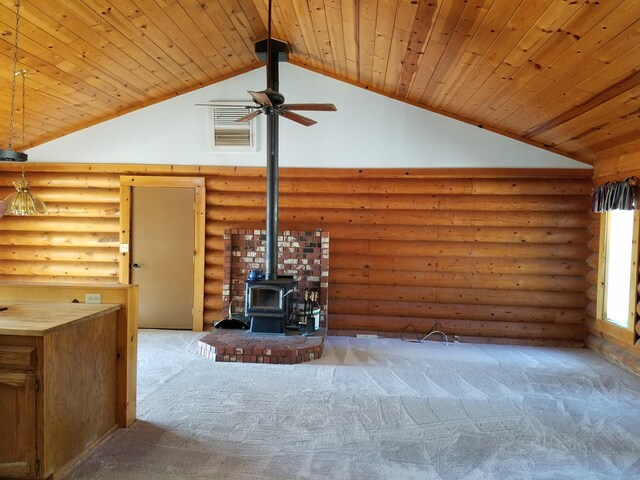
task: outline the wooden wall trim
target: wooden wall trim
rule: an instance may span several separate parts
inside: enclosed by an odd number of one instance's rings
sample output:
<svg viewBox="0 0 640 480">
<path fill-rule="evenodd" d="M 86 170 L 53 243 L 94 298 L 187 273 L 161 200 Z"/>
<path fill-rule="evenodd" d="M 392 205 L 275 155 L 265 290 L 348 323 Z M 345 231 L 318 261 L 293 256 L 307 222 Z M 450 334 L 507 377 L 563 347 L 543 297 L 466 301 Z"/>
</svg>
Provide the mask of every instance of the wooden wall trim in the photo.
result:
<svg viewBox="0 0 640 480">
<path fill-rule="evenodd" d="M 280 176 L 299 178 L 304 177 L 353 178 L 507 178 L 592 178 L 594 170 L 585 164 L 585 168 L 577 169 L 496 168 L 410 168 L 406 169 L 390 168 L 362 169 L 356 168 L 336 169 L 285 167 L 280 168 Z M 9 163 L 1 166 L 1 171 L 12 172 L 21 172 L 24 164 L 25 171 L 72 173 L 118 173 L 124 175 L 169 175 L 174 176 L 199 174 L 221 176 L 235 176 L 242 174 L 249 176 L 266 177 L 264 167 L 197 166 L 128 164 L 104 164 L 44 163 L 30 162 L 19 165 Z"/>
</svg>

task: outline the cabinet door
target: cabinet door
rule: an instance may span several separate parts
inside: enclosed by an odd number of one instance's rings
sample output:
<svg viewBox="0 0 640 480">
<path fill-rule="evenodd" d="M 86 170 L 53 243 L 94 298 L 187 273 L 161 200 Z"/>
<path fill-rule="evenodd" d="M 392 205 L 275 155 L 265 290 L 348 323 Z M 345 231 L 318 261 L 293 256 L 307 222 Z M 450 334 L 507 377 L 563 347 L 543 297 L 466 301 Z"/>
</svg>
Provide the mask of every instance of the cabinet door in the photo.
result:
<svg viewBox="0 0 640 480">
<path fill-rule="evenodd" d="M 11 477 L 15 478 L 36 477 L 36 382 L 35 374 L 15 373 L 0 373 L 0 440 L 0 477 Z"/>
</svg>

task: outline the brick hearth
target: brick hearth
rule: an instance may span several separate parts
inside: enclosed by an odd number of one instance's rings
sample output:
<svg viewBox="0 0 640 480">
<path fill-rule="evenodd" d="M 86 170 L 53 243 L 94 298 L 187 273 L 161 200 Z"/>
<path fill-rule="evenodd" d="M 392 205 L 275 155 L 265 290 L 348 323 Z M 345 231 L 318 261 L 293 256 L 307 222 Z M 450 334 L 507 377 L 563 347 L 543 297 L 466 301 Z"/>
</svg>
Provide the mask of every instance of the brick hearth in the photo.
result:
<svg viewBox="0 0 640 480">
<path fill-rule="evenodd" d="M 307 337 L 299 334 L 292 334 L 279 336 L 251 333 L 246 330 L 233 330 L 215 329 L 199 340 L 199 353 L 206 358 L 219 362 L 232 362 L 278 364 L 295 364 L 319 359 L 323 351 L 325 336 L 322 331 L 317 331 L 314 336 Z"/>
</svg>

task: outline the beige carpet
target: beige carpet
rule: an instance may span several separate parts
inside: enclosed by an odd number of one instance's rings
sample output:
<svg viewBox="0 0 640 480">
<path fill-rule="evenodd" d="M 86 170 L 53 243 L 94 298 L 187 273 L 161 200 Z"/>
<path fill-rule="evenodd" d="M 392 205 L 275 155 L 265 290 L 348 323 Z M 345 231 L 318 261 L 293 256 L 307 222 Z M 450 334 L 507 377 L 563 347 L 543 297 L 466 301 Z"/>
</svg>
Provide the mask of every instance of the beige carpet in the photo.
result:
<svg viewBox="0 0 640 480">
<path fill-rule="evenodd" d="M 451 347 L 438 343 L 409 344 L 396 340 L 369 340 L 330 336 L 323 359 L 299 365 L 218 364 L 197 355 L 197 335 L 189 332 L 141 331 L 139 354 L 139 420 L 129 429 L 117 431 L 66 476 L 70 479 L 241 479 L 550 479 L 640 479 L 640 379 L 604 361 L 587 350 L 457 344 Z"/>
</svg>

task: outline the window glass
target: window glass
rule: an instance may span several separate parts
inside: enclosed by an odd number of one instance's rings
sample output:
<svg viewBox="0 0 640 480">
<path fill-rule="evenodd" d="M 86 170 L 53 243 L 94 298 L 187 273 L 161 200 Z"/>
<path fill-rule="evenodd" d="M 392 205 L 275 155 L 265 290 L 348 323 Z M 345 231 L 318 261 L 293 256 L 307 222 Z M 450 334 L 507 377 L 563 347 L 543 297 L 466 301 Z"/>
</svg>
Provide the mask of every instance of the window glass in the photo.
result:
<svg viewBox="0 0 640 480">
<path fill-rule="evenodd" d="M 630 283 L 632 272 L 634 210 L 614 210 L 608 212 L 606 248 L 605 256 L 606 262 L 606 275 L 604 284 L 605 290 L 604 319 L 625 328 L 629 326 L 631 291 Z"/>
</svg>

